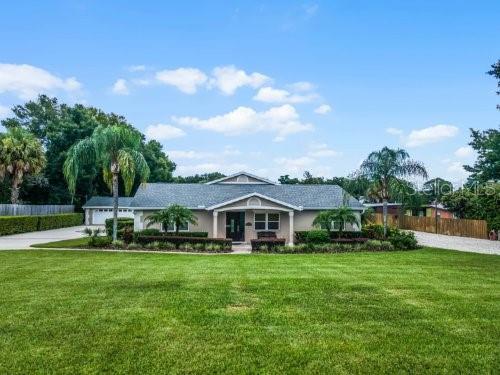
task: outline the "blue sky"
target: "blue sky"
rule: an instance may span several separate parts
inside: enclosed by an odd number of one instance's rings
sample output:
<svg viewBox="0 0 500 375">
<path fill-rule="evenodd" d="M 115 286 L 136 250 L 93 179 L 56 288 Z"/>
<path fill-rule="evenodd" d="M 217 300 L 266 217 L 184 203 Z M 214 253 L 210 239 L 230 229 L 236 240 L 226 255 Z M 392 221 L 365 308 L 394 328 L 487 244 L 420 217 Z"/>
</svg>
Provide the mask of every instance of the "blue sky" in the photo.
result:
<svg viewBox="0 0 500 375">
<path fill-rule="evenodd" d="M 20 1 L 4 3 L 0 34 L 0 116 L 9 116 L 8 108 L 42 92 L 52 94 L 67 102 L 81 102 L 123 115 L 151 138 L 158 139 L 178 166 L 177 174 L 184 175 L 218 170 L 227 173 L 245 170 L 273 179 L 284 173 L 299 177 L 305 169 L 324 176 L 344 176 L 355 170 L 368 153 L 384 146 L 405 147 L 414 158 L 424 162 L 432 176 L 441 176 L 457 182 L 466 177 L 460 165 L 473 161 L 474 155 L 468 147 L 469 127 L 484 129 L 498 126 L 499 113 L 496 109 L 495 81 L 484 73 L 500 56 L 500 2 L 496 1 L 318 1 L 306 2 L 182 2 Z"/>
</svg>

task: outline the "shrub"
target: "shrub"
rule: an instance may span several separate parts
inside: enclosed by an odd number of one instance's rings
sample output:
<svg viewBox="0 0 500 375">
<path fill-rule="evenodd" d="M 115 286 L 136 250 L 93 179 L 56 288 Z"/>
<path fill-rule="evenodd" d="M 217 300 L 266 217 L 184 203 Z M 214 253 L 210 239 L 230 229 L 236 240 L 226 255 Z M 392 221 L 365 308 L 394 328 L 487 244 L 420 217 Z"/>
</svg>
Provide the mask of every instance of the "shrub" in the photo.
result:
<svg viewBox="0 0 500 375">
<path fill-rule="evenodd" d="M 6 216 L 0 217 L 0 236 L 5 235 L 30 232 L 60 228 L 79 225 L 83 224 L 83 214 L 79 213 L 72 213 L 70 214 L 38 215 L 28 216 Z"/>
<path fill-rule="evenodd" d="M 83 221 L 83 214 L 79 213 L 69 213 L 67 214 L 41 215 L 37 217 L 39 218 L 38 230 L 45 230 L 61 228 L 82 225 Z"/>
<path fill-rule="evenodd" d="M 410 250 L 418 248 L 418 243 L 413 232 L 407 232 L 399 231 L 396 233 L 392 234 L 389 238 L 390 243 L 394 246 L 395 249 L 400 250 Z"/>
<path fill-rule="evenodd" d="M 186 237 L 191 237 L 208 238 L 208 232 L 181 232 L 177 235 L 179 236 Z M 167 236 L 177 236 L 175 232 L 160 232 L 162 235 Z"/>
<path fill-rule="evenodd" d="M 205 248 L 209 246 L 210 244 L 199 243 L 195 243 L 194 246 L 194 250 L 198 251 L 202 251 L 206 249 Z"/>
<path fill-rule="evenodd" d="M 88 244 L 91 247 L 101 248 L 108 247 L 111 245 L 112 241 L 111 237 L 103 236 L 98 236 L 94 237 L 90 237 Z"/>
<path fill-rule="evenodd" d="M 111 243 L 113 244 L 111 244 L 114 249 L 121 249 L 125 248 L 125 244 L 124 241 L 118 240 L 116 240 Z"/>
<path fill-rule="evenodd" d="M 221 245 L 213 243 L 209 243 L 211 244 L 207 244 L 205 248 L 205 251 L 212 252 L 220 252 L 222 249 Z"/>
<path fill-rule="evenodd" d="M 32 232 L 37 231 L 38 227 L 38 216 L 5 216 L 0 218 L 0 235 L 7 235 L 19 233 Z"/>
<path fill-rule="evenodd" d="M 140 249 L 141 247 L 142 246 L 134 242 L 132 242 L 127 245 L 127 249 L 132 250 Z"/>
<path fill-rule="evenodd" d="M 231 239 L 213 238 L 190 237 L 162 236 L 164 235 L 152 236 L 138 235 L 135 241 L 141 244 L 146 244 L 155 241 L 164 242 L 168 242 L 173 243 L 176 247 L 180 247 L 180 245 L 185 243 L 189 243 L 193 245 L 199 243 L 205 244 L 214 243 L 220 245 L 224 251 L 229 251 L 232 247 L 232 243 Z"/>
<path fill-rule="evenodd" d="M 325 230 L 310 230 L 312 231 L 308 231 L 307 235 L 305 237 L 305 242 L 310 243 L 317 243 L 315 244 L 322 243 L 327 243 L 331 240 L 330 239 L 329 233 Z"/>
<path fill-rule="evenodd" d="M 158 242 L 158 245 L 159 249 L 166 250 L 175 250 L 176 248 L 175 244 L 168 242 Z"/>
<path fill-rule="evenodd" d="M 269 250 L 273 250 L 271 249 L 277 246 L 284 245 L 285 245 L 286 241 L 284 238 L 263 238 L 261 239 L 252 239 L 251 242 L 252 251 L 258 250 L 261 246 L 267 246 Z"/>
<path fill-rule="evenodd" d="M 117 225 L 117 238 L 122 239 L 125 227 L 126 228 L 130 228 L 133 233 L 134 221 L 134 219 L 130 218 L 126 218 L 120 217 L 116 220 L 118 220 Z M 108 236 L 112 236 L 113 224 L 113 220 L 114 219 L 110 218 L 105 220 L 105 224 L 106 232 Z"/>
<path fill-rule="evenodd" d="M 376 224 L 368 224 L 363 226 L 362 231 L 362 235 L 367 238 L 380 240 L 384 238 L 384 230 L 382 225 Z"/>
<path fill-rule="evenodd" d="M 194 249 L 193 244 L 188 242 L 187 242 L 180 244 L 179 249 L 183 251 L 193 251 Z"/>
<path fill-rule="evenodd" d="M 161 245 L 159 241 L 152 241 L 152 242 L 145 244 L 144 247 L 149 250 L 159 250 L 161 247 Z"/>
</svg>

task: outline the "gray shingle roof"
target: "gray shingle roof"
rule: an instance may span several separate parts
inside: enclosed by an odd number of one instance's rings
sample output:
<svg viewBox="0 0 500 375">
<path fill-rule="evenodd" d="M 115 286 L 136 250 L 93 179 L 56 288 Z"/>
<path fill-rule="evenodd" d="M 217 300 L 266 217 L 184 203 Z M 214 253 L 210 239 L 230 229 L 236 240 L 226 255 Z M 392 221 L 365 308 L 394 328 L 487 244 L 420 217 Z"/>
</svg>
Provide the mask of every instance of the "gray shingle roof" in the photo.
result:
<svg viewBox="0 0 500 375">
<path fill-rule="evenodd" d="M 113 198 L 108 196 L 94 196 L 87 201 L 83 207 L 83 208 L 94 207 L 112 207 L 113 203 Z M 119 207 L 130 207 L 134 197 L 119 197 Z"/>
<path fill-rule="evenodd" d="M 211 185 L 203 184 L 180 184 L 158 183 L 148 183 L 143 187 L 139 187 L 130 207 L 153 208 L 163 208 L 173 204 L 179 204 L 191 208 L 197 208 L 201 206 L 208 207 L 228 201 L 253 193 L 258 193 L 273 199 L 304 208 L 318 209 L 335 208 L 341 206 L 343 202 L 344 190 L 336 185 L 271 185 L 237 184 L 226 185 L 216 184 Z M 351 196 L 347 205 L 353 208 L 363 209 L 363 205 Z"/>
</svg>

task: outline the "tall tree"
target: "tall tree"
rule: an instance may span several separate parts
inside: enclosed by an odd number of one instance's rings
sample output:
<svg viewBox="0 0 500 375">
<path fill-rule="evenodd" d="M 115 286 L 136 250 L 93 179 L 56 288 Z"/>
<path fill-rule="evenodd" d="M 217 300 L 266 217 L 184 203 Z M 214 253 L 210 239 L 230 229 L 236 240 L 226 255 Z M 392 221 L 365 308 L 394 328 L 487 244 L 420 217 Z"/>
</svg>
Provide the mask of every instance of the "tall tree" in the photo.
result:
<svg viewBox="0 0 500 375">
<path fill-rule="evenodd" d="M 174 227 L 176 235 L 178 235 L 180 228 L 189 224 L 197 224 L 197 219 L 193 212 L 189 209 L 181 205 L 174 204 L 166 208 L 155 213 L 148 217 L 148 227 L 153 224 L 162 224 L 164 230 L 167 230 L 170 225 Z"/>
<path fill-rule="evenodd" d="M 499 89 L 499 91 L 497 91 L 497 95 L 500 95 L 500 58 L 496 63 L 491 65 L 491 70 L 486 73 L 496 78 L 498 82 L 497 85 L 497 86 Z M 496 108 L 500 110 L 500 104 L 498 104 Z"/>
<path fill-rule="evenodd" d="M 73 195 L 69 191 L 62 172 L 67 153 L 71 146 L 77 142 L 90 136 L 99 125 L 104 126 L 118 125 L 128 127 L 141 138 L 141 150 L 151 171 L 150 182 L 168 182 L 172 180 L 172 173 L 175 168 L 175 164 L 171 162 L 162 150 L 160 144 L 155 141 L 145 142 L 144 135 L 130 125 L 124 117 L 111 113 L 106 113 L 99 109 L 78 104 L 72 106 L 61 103 L 55 98 L 41 95 L 36 100 L 12 107 L 14 116 L 1 122 L 7 128 L 23 128 L 36 136 L 43 144 L 46 150 L 47 166 L 44 172 L 44 177 L 49 181 L 49 188 L 43 185 L 31 185 L 30 190 L 30 197 L 35 203 L 39 197 L 45 203 L 67 203 L 72 200 L 77 207 L 81 206 L 90 195 L 105 195 L 108 189 L 99 172 L 94 164 L 81 165 L 79 176 L 79 182 Z M 136 180 L 133 188 L 136 189 L 140 181 Z M 120 182 L 120 192 L 124 189 L 122 182 Z"/>
<path fill-rule="evenodd" d="M 9 129 L 6 133 L 0 134 L 0 181 L 3 181 L 6 177 L 10 177 L 11 193 L 11 204 L 18 204 L 20 186 L 25 176 L 40 173 L 45 166 L 46 160 L 41 143 L 31 134 L 19 128 Z"/>
<path fill-rule="evenodd" d="M 423 164 L 417 161 L 412 160 L 407 152 L 402 149 L 392 149 L 385 147 L 380 150 L 370 153 L 366 160 L 363 161 L 358 172 L 360 176 L 367 178 L 373 183 L 373 190 L 383 202 L 383 210 L 384 236 L 387 232 L 387 204 L 390 197 L 390 193 L 391 185 L 398 181 L 408 177 L 419 176 L 427 179 L 427 172 Z"/>
<path fill-rule="evenodd" d="M 187 177 L 179 176 L 175 177 L 174 180 L 177 183 L 204 183 L 216 180 L 227 176 L 219 172 L 212 172 L 210 173 L 200 174 L 196 174 L 192 176 L 185 176 Z"/>
<path fill-rule="evenodd" d="M 473 166 L 465 165 L 464 169 L 471 173 L 469 177 L 469 183 L 484 183 L 491 180 L 496 181 L 500 181 L 500 126 L 499 129 L 488 129 L 483 131 L 471 129 L 471 134 L 472 140 L 469 144 L 477 153 L 477 159 Z"/>
<path fill-rule="evenodd" d="M 443 196 L 449 194 L 453 192 L 453 185 L 451 182 L 438 177 L 425 182 L 423 186 L 422 190 L 428 201 L 427 203 L 431 203 L 436 202 L 441 203 Z"/>
<path fill-rule="evenodd" d="M 102 177 L 113 194 L 113 240 L 117 239 L 118 188 L 120 175 L 124 184 L 125 195 L 130 195 L 136 176 L 143 182 L 147 182 L 150 172 L 144 156 L 140 153 L 141 137 L 137 132 L 128 127 L 117 125 L 110 126 L 100 126 L 95 129 L 91 136 L 80 141 L 70 148 L 64 164 L 64 173 L 70 192 L 74 193 L 79 174 L 80 166 L 89 163 L 94 163 L 98 169 L 102 170 Z"/>
</svg>

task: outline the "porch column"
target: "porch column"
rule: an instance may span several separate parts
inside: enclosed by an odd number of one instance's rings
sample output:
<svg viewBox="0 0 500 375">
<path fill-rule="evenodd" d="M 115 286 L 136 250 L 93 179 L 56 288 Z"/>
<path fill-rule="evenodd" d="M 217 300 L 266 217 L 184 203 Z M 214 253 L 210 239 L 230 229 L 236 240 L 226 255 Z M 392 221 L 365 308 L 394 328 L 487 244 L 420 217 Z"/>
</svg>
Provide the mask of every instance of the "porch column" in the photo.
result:
<svg viewBox="0 0 500 375">
<path fill-rule="evenodd" d="M 292 246 L 294 245 L 294 213 L 293 211 L 289 211 L 289 245 Z"/>
<path fill-rule="evenodd" d="M 213 213 L 213 238 L 217 238 L 218 226 L 218 211 L 214 210 Z"/>
</svg>

